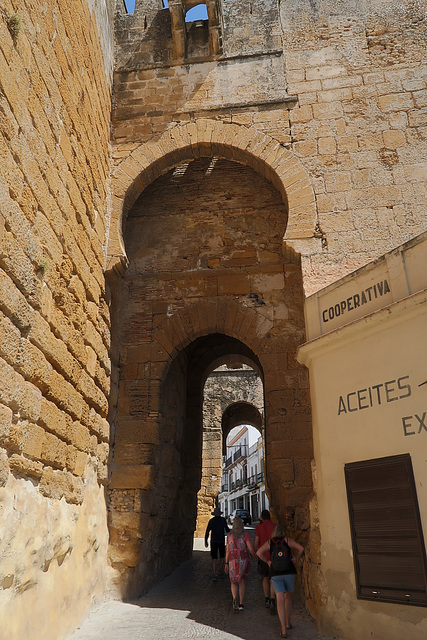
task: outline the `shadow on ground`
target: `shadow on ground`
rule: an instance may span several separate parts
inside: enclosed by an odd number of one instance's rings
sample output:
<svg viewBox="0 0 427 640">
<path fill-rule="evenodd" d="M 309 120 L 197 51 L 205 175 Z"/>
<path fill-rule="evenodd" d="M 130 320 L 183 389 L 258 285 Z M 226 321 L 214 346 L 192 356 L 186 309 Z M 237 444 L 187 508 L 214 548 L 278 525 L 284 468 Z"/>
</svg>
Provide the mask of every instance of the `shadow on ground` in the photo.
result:
<svg viewBox="0 0 427 640">
<path fill-rule="evenodd" d="M 280 634 L 280 623 L 277 615 L 273 616 L 265 607 L 261 583 L 256 571 L 256 564 L 252 563 L 250 579 L 246 582 L 245 611 L 237 614 L 233 612 L 229 578 L 225 577 L 213 583 L 210 553 L 204 549 L 203 540 L 196 540 L 192 560 L 186 562 L 144 596 L 127 603 L 113 602 L 105 603 L 92 612 L 79 631 L 70 636 L 68 640 L 140 640 L 144 639 L 159 640 L 180 638 L 231 640 L 276 640 Z M 294 628 L 288 633 L 289 640 L 326 640 L 318 631 L 313 621 L 304 610 L 301 604 L 296 599 L 292 623 Z"/>
</svg>

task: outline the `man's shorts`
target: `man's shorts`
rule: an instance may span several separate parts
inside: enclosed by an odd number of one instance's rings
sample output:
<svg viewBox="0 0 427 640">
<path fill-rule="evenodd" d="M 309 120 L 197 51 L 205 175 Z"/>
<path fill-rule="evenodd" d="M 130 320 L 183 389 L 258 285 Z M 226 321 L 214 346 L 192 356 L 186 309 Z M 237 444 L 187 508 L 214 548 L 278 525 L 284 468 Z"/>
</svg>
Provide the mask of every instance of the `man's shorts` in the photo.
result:
<svg viewBox="0 0 427 640">
<path fill-rule="evenodd" d="M 272 576 L 271 579 L 275 593 L 292 592 L 294 591 L 295 574 L 285 574 L 283 575 Z"/>
<path fill-rule="evenodd" d="M 225 555 L 225 543 L 215 543 L 211 542 L 211 555 L 212 559 L 217 559 L 218 557 L 218 551 L 219 553 L 219 557 L 224 559 Z"/>
<path fill-rule="evenodd" d="M 259 558 L 258 559 L 258 565 L 257 570 L 258 568 L 258 574 L 264 578 L 265 577 L 269 577 L 269 567 L 268 563 L 265 562 Z"/>
</svg>

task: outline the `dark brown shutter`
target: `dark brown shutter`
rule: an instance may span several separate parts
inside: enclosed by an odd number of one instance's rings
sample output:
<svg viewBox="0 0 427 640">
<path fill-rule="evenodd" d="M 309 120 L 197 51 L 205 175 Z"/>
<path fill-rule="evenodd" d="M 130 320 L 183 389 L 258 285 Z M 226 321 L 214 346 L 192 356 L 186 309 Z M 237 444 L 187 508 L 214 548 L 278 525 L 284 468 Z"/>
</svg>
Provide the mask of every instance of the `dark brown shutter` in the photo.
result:
<svg viewBox="0 0 427 640">
<path fill-rule="evenodd" d="M 423 606 L 427 605 L 426 555 L 410 454 L 396 456 L 346 464 L 345 471 L 358 598 Z"/>
</svg>

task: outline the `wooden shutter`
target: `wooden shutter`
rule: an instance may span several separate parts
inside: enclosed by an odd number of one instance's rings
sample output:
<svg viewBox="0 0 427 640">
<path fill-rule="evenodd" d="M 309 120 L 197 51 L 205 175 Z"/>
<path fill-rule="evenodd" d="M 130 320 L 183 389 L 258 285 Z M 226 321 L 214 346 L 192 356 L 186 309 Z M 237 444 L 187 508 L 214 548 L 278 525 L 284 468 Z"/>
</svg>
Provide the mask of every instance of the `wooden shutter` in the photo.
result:
<svg viewBox="0 0 427 640">
<path fill-rule="evenodd" d="M 410 454 L 352 463 L 345 465 L 345 471 L 358 598 L 423 606 L 427 605 L 426 555 Z"/>
</svg>

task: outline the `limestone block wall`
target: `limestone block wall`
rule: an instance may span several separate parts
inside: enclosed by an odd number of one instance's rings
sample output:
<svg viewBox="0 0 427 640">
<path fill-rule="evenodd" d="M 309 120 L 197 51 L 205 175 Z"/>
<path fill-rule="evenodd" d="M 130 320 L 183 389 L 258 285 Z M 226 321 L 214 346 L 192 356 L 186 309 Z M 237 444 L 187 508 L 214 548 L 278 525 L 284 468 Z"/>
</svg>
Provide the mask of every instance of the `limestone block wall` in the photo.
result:
<svg viewBox="0 0 427 640">
<path fill-rule="evenodd" d="M 426 230 L 427 139 L 426 65 L 427 3 L 389 0 L 358 2 L 292 0 L 281 5 L 281 24 L 286 63 L 286 76 L 289 93 L 298 97 L 298 107 L 290 111 L 292 148 L 309 172 L 316 193 L 319 231 L 323 236 L 324 251 L 307 261 L 305 268 L 306 292 L 315 291 Z"/>
<path fill-rule="evenodd" d="M 189 122 L 195 115 L 204 116 L 211 111 L 215 117 L 246 124 L 254 122 L 259 129 L 276 132 L 280 139 L 288 134 L 287 99 L 283 52 L 281 48 L 277 0 L 269 0 L 258 6 L 254 3 L 250 7 L 246 0 L 235 2 L 221 2 L 223 54 L 216 56 L 191 56 L 175 59 L 172 51 L 174 34 L 169 11 L 160 9 L 157 0 L 139 0 L 134 15 L 126 15 L 121 4 L 117 3 L 116 22 L 116 51 L 114 103 L 113 116 L 115 142 L 126 147 L 137 140 L 143 142 L 162 132 L 176 122 Z M 260 102 L 274 111 L 266 116 L 257 115 Z M 233 111 L 233 117 L 223 111 L 227 107 Z"/>
<path fill-rule="evenodd" d="M 110 383 L 109 342 L 110 321 L 103 274 L 108 217 L 107 196 L 110 156 L 109 134 L 112 57 L 112 2 L 3 1 L 0 11 L 0 532 L 0 601 L 1 637 L 58 640 L 79 623 L 93 600 L 102 594 L 106 580 L 107 535 L 104 490 L 109 449 L 108 400 Z"/>
<path fill-rule="evenodd" d="M 129 263 L 122 232 L 138 198 L 159 177 L 183 162 L 222 158 L 250 167 L 278 188 L 286 217 L 281 240 L 287 269 L 302 270 L 304 294 L 309 295 L 426 229 L 426 66 L 426 2 L 388 0 L 344 1 L 291 0 L 256 3 L 220 1 L 222 50 L 214 55 L 174 49 L 174 24 L 154 0 L 140 0 L 135 16 L 125 16 L 121 3 L 117 3 L 116 22 L 117 49 L 113 103 L 113 211 L 109 250 L 110 267 L 123 275 Z M 321 546 L 316 500 L 312 500 L 310 519 L 299 513 L 294 520 L 292 508 L 297 502 L 295 477 L 305 505 L 317 467 L 309 468 L 311 429 L 304 392 L 304 373 L 293 368 L 292 345 L 304 339 L 304 324 L 298 320 L 292 327 L 285 322 L 275 328 L 287 360 L 280 359 L 267 340 L 256 353 L 267 367 L 266 431 L 272 435 L 265 448 L 270 481 L 293 529 L 308 531 L 311 526 L 310 550 L 305 554 L 312 584 L 304 588 L 314 613 L 318 613 L 325 592 L 320 568 Z M 154 365 L 157 390 L 160 386 L 159 360 L 174 356 L 192 333 L 187 327 L 187 312 L 182 310 L 194 295 L 194 269 L 219 269 L 221 246 L 202 247 L 204 263 L 191 262 L 185 242 L 180 264 L 193 270 L 186 286 L 186 304 L 175 302 L 162 319 L 156 317 L 161 307 L 150 307 L 144 297 L 137 329 L 162 326 L 175 328 L 156 331 L 163 347 L 128 348 L 129 379 Z M 228 294 L 233 294 L 237 317 L 246 312 L 238 279 L 215 289 L 215 305 L 229 304 Z M 293 405 L 294 417 L 299 402 L 303 416 L 298 434 L 305 443 L 294 441 L 287 406 Z M 200 317 L 188 319 L 188 325 L 209 334 L 218 324 Z M 250 342 L 230 317 L 224 333 Z M 168 236 L 168 252 L 178 251 L 176 230 Z M 163 245 L 159 263 L 169 272 L 170 257 Z M 144 228 L 144 237 L 158 233 L 157 220 Z M 125 392 L 121 406 L 123 422 L 131 404 Z M 178 279 L 167 280 L 168 295 L 175 296 Z M 149 433 L 160 403 L 155 403 L 152 415 L 147 411 Z M 138 402 L 149 404 L 146 390 L 138 389 Z M 286 376 L 300 376 L 299 387 Z"/>
<path fill-rule="evenodd" d="M 239 56 L 247 54 L 252 55 L 256 52 L 271 53 L 281 49 L 281 39 L 278 8 L 279 4 L 278 0 L 265 0 L 261 3 L 252 3 L 245 0 L 237 0 L 233 2 L 222 1 L 223 44 L 225 56 Z"/>
<path fill-rule="evenodd" d="M 201 118 L 236 124 L 270 136 L 293 154 L 307 171 L 316 196 L 317 219 L 313 238 L 320 242 L 294 244 L 303 257 L 304 288 L 308 295 L 425 230 L 426 186 L 426 79 L 425 54 L 427 5 L 425 1 L 371 0 L 363 3 L 332 0 L 325 2 L 292 0 L 286 3 L 268 2 L 261 7 L 241 2 L 222 2 L 223 53 L 215 58 L 175 60 L 162 54 L 172 41 L 171 27 L 165 24 L 162 32 L 150 31 L 150 20 L 167 22 L 167 11 L 160 11 L 154 2 L 141 1 L 136 16 L 118 15 L 116 36 L 118 46 L 113 117 L 115 158 L 118 164 L 142 142 L 155 141 L 166 131 Z M 145 19 L 148 25 L 145 31 L 137 28 Z"/>
</svg>

